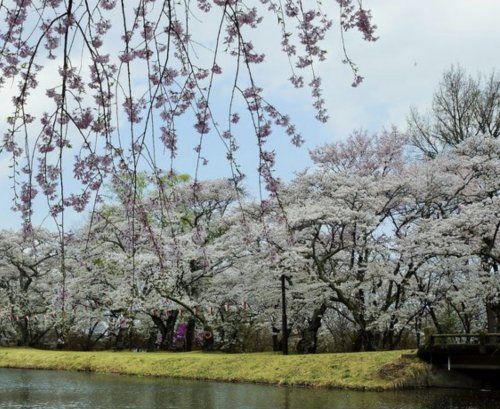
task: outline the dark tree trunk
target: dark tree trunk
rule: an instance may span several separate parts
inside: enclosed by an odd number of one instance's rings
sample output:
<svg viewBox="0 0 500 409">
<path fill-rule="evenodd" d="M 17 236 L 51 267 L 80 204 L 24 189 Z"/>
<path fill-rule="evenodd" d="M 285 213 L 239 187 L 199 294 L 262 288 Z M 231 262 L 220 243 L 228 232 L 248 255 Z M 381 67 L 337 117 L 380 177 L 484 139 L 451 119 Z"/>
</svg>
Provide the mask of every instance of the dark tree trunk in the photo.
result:
<svg viewBox="0 0 500 409">
<path fill-rule="evenodd" d="M 405 332 L 404 328 L 398 331 L 395 330 L 396 326 L 398 322 L 396 318 L 393 317 L 390 322 L 389 326 L 382 334 L 378 332 L 373 335 L 372 345 L 374 349 L 381 348 L 385 350 L 394 350 L 400 345 L 402 337 Z M 418 325 L 415 320 L 416 339 L 418 345 L 419 343 Z"/>
<path fill-rule="evenodd" d="M 213 332 L 211 327 L 206 326 L 204 329 L 203 339 L 203 343 L 202 347 L 203 351 L 212 351 L 214 347 L 214 339 Z"/>
<path fill-rule="evenodd" d="M 84 346 L 83 344 L 83 349 L 86 351 L 91 351 L 94 345 L 93 337 L 95 330 L 98 326 L 98 322 L 88 328 L 88 333 L 85 339 Z M 97 340 L 96 342 L 101 338 L 97 336 Z"/>
<path fill-rule="evenodd" d="M 441 325 L 437 317 L 433 308 L 431 307 L 429 307 L 429 313 L 435 327 L 438 333 L 443 333 Z"/>
<path fill-rule="evenodd" d="M 281 349 L 281 343 L 279 339 L 279 329 L 274 326 L 272 328 L 272 337 L 273 351 L 276 352 L 280 351 Z"/>
<path fill-rule="evenodd" d="M 394 329 L 397 322 L 397 319 L 393 316 L 392 315 L 389 326 L 383 335 L 382 346 L 383 349 L 390 349 L 390 350 L 394 349 L 395 345 L 395 333 Z"/>
<path fill-rule="evenodd" d="M 190 317 L 188 320 L 186 333 L 185 346 L 186 351 L 192 351 L 195 335 L 195 321 L 194 317 Z"/>
<path fill-rule="evenodd" d="M 30 343 L 30 338 L 29 333 L 28 322 L 26 318 L 22 318 L 17 321 L 17 325 L 19 329 L 20 334 L 20 338 L 18 341 L 18 346 L 28 346 Z"/>
<path fill-rule="evenodd" d="M 489 304 L 486 306 L 487 316 L 487 331 L 490 333 L 496 333 L 500 332 L 500 304 Z"/>
<path fill-rule="evenodd" d="M 175 327 L 179 313 L 178 310 L 173 310 L 175 311 L 171 311 L 166 320 L 164 333 L 162 334 L 163 338 L 164 345 L 169 349 L 173 348 L 172 347 L 172 344 L 175 333 Z"/>
<path fill-rule="evenodd" d="M 353 348 L 355 352 L 364 351 L 375 351 L 375 339 L 374 334 L 370 331 L 363 328 L 359 331 L 355 340 Z"/>
<path fill-rule="evenodd" d="M 305 354 L 313 353 L 317 353 L 317 338 L 318 332 L 321 326 L 322 318 L 326 310 L 326 305 L 324 304 L 318 308 L 314 309 L 312 317 L 308 321 L 308 325 L 301 332 L 301 338 L 297 344 L 297 352 Z"/>
<path fill-rule="evenodd" d="M 161 341 L 157 348 L 161 349 L 172 349 L 172 342 L 174 337 L 175 325 L 177 321 L 178 314 L 179 314 L 178 310 L 173 310 L 168 314 L 166 318 L 157 316 L 150 316 L 161 335 Z"/>
<path fill-rule="evenodd" d="M 123 328 L 119 328 L 117 335 L 116 334 L 115 344 L 114 348 L 117 350 L 123 350 L 124 348 L 125 336 L 125 332 Z"/>
</svg>

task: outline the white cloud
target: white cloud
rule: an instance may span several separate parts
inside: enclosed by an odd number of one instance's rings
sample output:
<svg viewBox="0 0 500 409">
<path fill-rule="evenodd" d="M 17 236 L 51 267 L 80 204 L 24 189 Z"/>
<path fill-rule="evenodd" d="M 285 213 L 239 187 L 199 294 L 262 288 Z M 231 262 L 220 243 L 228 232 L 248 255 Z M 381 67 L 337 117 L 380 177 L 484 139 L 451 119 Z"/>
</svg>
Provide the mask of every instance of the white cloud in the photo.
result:
<svg viewBox="0 0 500 409">
<path fill-rule="evenodd" d="M 365 1 L 364 5 L 372 10 L 379 40 L 370 44 L 361 40 L 357 32 L 348 32 L 346 37 L 349 54 L 358 65 L 366 81 L 355 90 L 350 86 L 351 80 L 349 68 L 341 63 L 342 55 L 338 27 L 334 27 L 327 40 L 328 60 L 318 67 L 322 78 L 329 109 L 332 119 L 322 132 L 324 137 L 342 137 L 353 128 L 362 126 L 379 128 L 392 123 L 404 126 L 406 114 L 410 105 L 427 106 L 443 72 L 453 64 L 460 64 L 473 75 L 481 71 L 489 72 L 496 67 L 500 67 L 500 54 L 496 50 L 500 42 L 500 28 L 497 21 L 500 11 L 500 0 L 424 0 L 416 1 L 394 0 L 374 1 Z M 310 103 L 306 95 L 290 90 L 284 72 L 287 62 L 280 56 L 274 58 L 279 40 L 276 35 L 276 26 L 267 21 L 266 30 L 272 30 L 272 36 L 269 31 L 260 32 L 256 42 L 261 43 L 267 48 L 268 61 L 258 78 L 263 81 L 274 100 L 283 102 L 293 98 L 304 111 L 304 117 L 311 116 Z"/>
</svg>

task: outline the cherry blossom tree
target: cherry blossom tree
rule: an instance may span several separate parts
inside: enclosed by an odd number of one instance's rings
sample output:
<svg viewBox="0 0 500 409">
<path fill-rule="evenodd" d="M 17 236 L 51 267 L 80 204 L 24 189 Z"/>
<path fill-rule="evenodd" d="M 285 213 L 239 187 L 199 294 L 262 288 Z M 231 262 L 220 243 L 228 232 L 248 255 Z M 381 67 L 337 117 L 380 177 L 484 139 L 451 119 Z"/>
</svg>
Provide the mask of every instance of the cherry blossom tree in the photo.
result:
<svg viewBox="0 0 500 409">
<path fill-rule="evenodd" d="M 356 132 L 344 143 L 327 145 L 312 152 L 312 158 L 320 165 L 316 171 L 304 173 L 290 187 L 287 210 L 288 220 L 293 231 L 298 252 L 308 261 L 307 274 L 323 286 L 323 297 L 317 297 L 318 310 L 312 313 L 321 316 L 328 307 L 346 315 L 357 327 L 359 332 L 355 349 L 372 349 L 378 342 L 373 338 L 386 315 L 390 317 L 392 308 L 403 311 L 395 296 L 396 288 L 393 283 L 401 278 L 402 268 L 392 248 L 391 224 L 395 219 L 404 197 L 406 180 L 402 175 L 404 136 L 394 129 L 371 136 L 364 132 Z M 316 333 L 322 320 L 312 317 L 310 330 Z M 315 351 L 315 335 L 307 337 L 313 342 L 305 350 Z"/>
<path fill-rule="evenodd" d="M 59 324 L 61 307 L 64 297 L 61 291 L 57 258 L 58 254 L 57 236 L 43 230 L 36 230 L 31 240 L 27 241 L 19 234 L 7 231 L 0 232 L 0 304 L 1 330 L 9 342 L 15 341 L 18 345 L 31 346 L 38 345 L 49 331 Z"/>
<path fill-rule="evenodd" d="M 172 348 L 175 327 L 181 319 L 187 321 L 192 335 L 196 324 L 204 326 L 205 320 L 200 304 L 207 286 L 212 277 L 229 266 L 231 262 L 228 246 L 222 248 L 217 239 L 227 230 L 224 214 L 235 204 L 237 194 L 231 182 L 226 180 L 217 180 L 199 183 L 194 192 L 188 178 L 180 174 L 173 183 L 170 176 L 162 192 L 155 190 L 141 189 L 138 196 L 138 208 L 142 213 L 143 220 L 139 219 L 133 231 L 137 236 L 132 247 L 131 231 L 126 215 L 126 204 L 122 201 L 96 209 L 92 222 L 81 230 L 82 266 L 88 266 L 87 271 L 82 271 L 80 280 L 75 286 L 84 288 L 85 308 L 96 309 L 122 322 L 122 332 L 133 330 L 131 326 L 138 317 L 152 321 L 158 332 L 151 341 L 162 348 Z M 92 326 L 104 319 L 98 313 Z M 121 191 L 117 191 L 118 200 L 126 200 Z M 162 199 L 167 197 L 169 201 L 165 203 Z"/>
<path fill-rule="evenodd" d="M 485 329 L 483 320 L 473 320 L 478 314 L 478 306 L 485 306 L 480 311 L 484 314 L 486 309 L 489 318 L 488 329 L 493 332 L 497 326 L 498 304 L 498 222 L 499 162 L 498 139 L 490 136 L 478 135 L 467 139 L 448 152 L 439 154 L 434 160 L 426 162 L 413 170 L 414 189 L 413 196 L 421 204 L 415 207 L 420 216 L 413 221 L 413 233 L 406 238 L 405 253 L 419 268 L 419 288 L 424 291 L 427 307 L 436 327 L 442 330 L 439 318 L 434 310 L 442 300 L 455 311 L 461 322 L 463 331 L 469 332 L 473 329 Z"/>
</svg>

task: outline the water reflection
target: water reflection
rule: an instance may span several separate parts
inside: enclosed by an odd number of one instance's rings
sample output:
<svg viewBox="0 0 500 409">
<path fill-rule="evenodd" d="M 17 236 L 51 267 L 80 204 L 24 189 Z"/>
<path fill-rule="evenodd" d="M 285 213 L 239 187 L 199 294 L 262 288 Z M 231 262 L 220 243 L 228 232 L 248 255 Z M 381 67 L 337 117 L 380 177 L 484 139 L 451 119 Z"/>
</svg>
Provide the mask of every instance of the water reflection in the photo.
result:
<svg viewBox="0 0 500 409">
<path fill-rule="evenodd" d="M 156 409 L 163 408 L 190 409 L 383 409 L 491 409 L 500 407 L 500 394 L 496 392 L 460 391 L 456 390 L 426 390 L 376 393 L 368 392 L 336 391 L 317 389 L 278 387 L 257 385 L 200 382 L 80 373 L 0 369 L 0 408 L 73 408 L 77 409 L 84 408 L 113 408 Z"/>
</svg>

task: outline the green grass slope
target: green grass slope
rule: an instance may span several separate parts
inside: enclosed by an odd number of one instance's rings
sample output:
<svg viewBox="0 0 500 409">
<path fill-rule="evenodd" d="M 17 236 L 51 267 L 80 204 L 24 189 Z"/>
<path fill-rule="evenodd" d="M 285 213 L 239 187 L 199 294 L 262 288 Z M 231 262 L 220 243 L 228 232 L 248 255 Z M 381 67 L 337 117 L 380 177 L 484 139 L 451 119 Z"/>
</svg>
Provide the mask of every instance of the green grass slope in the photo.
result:
<svg viewBox="0 0 500 409">
<path fill-rule="evenodd" d="M 163 352 L 151 353 L 102 351 L 98 352 L 50 351 L 24 348 L 0 348 L 0 367 L 61 370 L 87 371 L 145 376 L 155 376 L 235 382 L 247 382 L 371 390 L 386 390 L 423 385 L 428 371 L 428 366 L 416 358 L 404 357 L 409 351 L 394 351 L 283 356 L 275 353 L 230 354 L 193 352 L 187 353 L 173 353 Z"/>
</svg>

